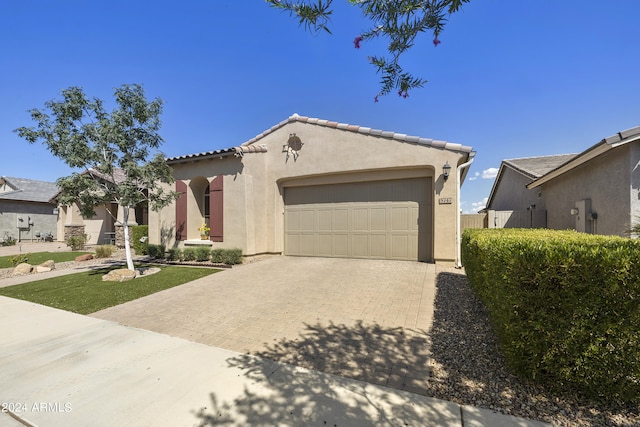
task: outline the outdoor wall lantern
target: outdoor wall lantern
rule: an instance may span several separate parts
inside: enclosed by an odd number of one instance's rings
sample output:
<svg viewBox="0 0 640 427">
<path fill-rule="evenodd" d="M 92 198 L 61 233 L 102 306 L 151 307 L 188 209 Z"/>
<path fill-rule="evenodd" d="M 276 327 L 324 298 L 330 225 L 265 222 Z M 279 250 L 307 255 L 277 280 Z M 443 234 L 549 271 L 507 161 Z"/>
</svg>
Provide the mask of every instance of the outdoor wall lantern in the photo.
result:
<svg viewBox="0 0 640 427">
<path fill-rule="evenodd" d="M 288 161 L 289 156 L 293 156 L 294 162 L 299 157 L 299 152 L 304 144 L 298 136 L 293 132 L 289 137 L 287 144 L 283 145 L 282 152 L 286 153 L 286 157 Z"/>
<path fill-rule="evenodd" d="M 572 216 L 573 214 L 574 216 L 579 214 L 579 209 L 577 208 L 572 208 L 570 212 Z"/>
<path fill-rule="evenodd" d="M 443 177 L 445 181 L 448 179 L 450 173 L 451 167 L 447 161 L 443 167 Z"/>
</svg>

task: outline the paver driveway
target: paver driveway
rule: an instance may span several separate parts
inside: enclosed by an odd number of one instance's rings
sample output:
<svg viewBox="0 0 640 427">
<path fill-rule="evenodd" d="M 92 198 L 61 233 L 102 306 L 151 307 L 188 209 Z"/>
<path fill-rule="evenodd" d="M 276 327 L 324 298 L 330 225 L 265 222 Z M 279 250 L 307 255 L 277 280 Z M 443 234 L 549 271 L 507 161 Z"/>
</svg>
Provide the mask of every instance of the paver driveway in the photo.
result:
<svg viewBox="0 0 640 427">
<path fill-rule="evenodd" d="M 231 269 L 127 303 L 92 314 L 92 316 L 239 352 L 246 352 L 308 368 L 419 393 L 424 391 L 429 374 L 429 339 L 427 333 L 432 323 L 435 292 L 435 266 L 431 264 L 397 261 L 275 256 L 264 260 Z"/>
</svg>

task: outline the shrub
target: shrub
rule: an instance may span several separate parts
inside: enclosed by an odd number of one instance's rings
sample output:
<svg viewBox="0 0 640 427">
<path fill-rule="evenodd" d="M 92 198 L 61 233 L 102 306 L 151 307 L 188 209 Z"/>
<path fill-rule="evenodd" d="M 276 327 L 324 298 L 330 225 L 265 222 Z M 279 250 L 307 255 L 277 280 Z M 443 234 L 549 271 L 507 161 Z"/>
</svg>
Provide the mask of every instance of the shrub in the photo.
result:
<svg viewBox="0 0 640 427">
<path fill-rule="evenodd" d="M 182 251 L 181 260 L 186 261 L 195 261 L 196 259 L 196 252 L 195 248 L 194 248 L 188 247 L 190 248 L 184 248 Z"/>
<path fill-rule="evenodd" d="M 171 248 L 167 250 L 167 260 L 170 261 L 177 261 L 181 259 L 182 257 L 182 251 L 178 248 Z"/>
<path fill-rule="evenodd" d="M 73 251 L 77 251 L 83 249 L 88 239 L 88 237 L 85 233 L 81 235 L 77 235 L 69 236 L 66 241 L 68 247 L 69 245 Z"/>
<path fill-rule="evenodd" d="M 224 249 L 217 248 L 219 249 L 215 249 L 211 250 L 211 261 L 214 263 L 223 263 L 224 257 Z"/>
<path fill-rule="evenodd" d="M 149 244 L 148 247 L 148 254 L 153 258 L 159 259 L 163 259 L 165 256 L 165 252 L 166 250 L 164 245 L 157 245 Z"/>
<path fill-rule="evenodd" d="M 228 249 L 230 250 L 225 250 L 223 253 L 223 260 L 222 262 L 229 265 L 234 265 L 241 264 L 242 262 L 242 250 L 240 249 Z"/>
<path fill-rule="evenodd" d="M 569 231 L 498 229 L 469 230 L 463 234 L 462 254 L 466 273 L 472 286 L 485 305 L 508 363 L 519 375 L 554 386 L 573 388 L 592 398 L 617 402 L 640 402 L 640 341 L 637 337 L 637 326 L 640 322 L 640 242 L 619 237 L 591 235 Z"/>
<path fill-rule="evenodd" d="M 101 245 L 96 247 L 96 258 L 107 258 L 111 257 L 116 248 L 112 245 Z"/>
<path fill-rule="evenodd" d="M 148 225 L 139 225 L 137 226 L 130 226 L 129 228 L 132 247 L 137 255 L 148 255 Z"/>
<path fill-rule="evenodd" d="M 5 232 L 4 238 L 3 239 L 1 243 L 1 246 L 12 246 L 16 245 L 17 239 L 12 236 L 9 232 Z"/>
<path fill-rule="evenodd" d="M 28 253 L 26 254 L 20 254 L 12 256 L 9 259 L 13 267 L 16 267 L 18 264 L 25 263 L 28 261 L 30 254 Z"/>
<path fill-rule="evenodd" d="M 226 264 L 231 265 L 242 264 L 242 249 L 222 249 L 218 248 L 211 251 L 211 261 L 214 263 Z"/>
<path fill-rule="evenodd" d="M 195 248 L 195 253 L 196 261 L 202 262 L 207 261 L 209 261 L 211 253 L 211 249 L 208 247 L 204 247 L 200 246 L 200 247 Z"/>
</svg>

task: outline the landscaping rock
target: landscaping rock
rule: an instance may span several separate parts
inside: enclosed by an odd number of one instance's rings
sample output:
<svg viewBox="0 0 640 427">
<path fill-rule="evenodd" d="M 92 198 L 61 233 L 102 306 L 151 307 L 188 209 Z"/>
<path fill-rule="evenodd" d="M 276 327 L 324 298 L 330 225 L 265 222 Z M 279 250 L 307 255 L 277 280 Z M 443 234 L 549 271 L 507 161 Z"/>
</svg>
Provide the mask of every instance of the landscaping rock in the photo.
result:
<svg viewBox="0 0 640 427">
<path fill-rule="evenodd" d="M 40 267 L 49 268 L 49 270 L 47 271 L 54 270 L 55 268 L 55 262 L 52 260 L 48 260 L 40 264 Z"/>
<path fill-rule="evenodd" d="M 91 260 L 95 257 L 94 256 L 93 254 L 84 254 L 86 255 L 81 255 L 75 258 L 75 261 L 79 262 Z"/>
<path fill-rule="evenodd" d="M 126 269 L 119 269 L 110 271 L 108 274 L 102 276 L 102 281 L 107 281 L 122 282 L 131 280 L 136 277 L 136 272 L 125 268 Z"/>
<path fill-rule="evenodd" d="M 43 266 L 44 265 L 39 265 L 34 268 L 35 272 L 38 273 L 48 272 L 52 270 L 52 268 Z"/>
<path fill-rule="evenodd" d="M 27 263 L 23 263 L 19 264 L 14 268 L 13 273 L 15 275 L 24 275 L 29 274 L 33 271 L 33 266 Z"/>
</svg>

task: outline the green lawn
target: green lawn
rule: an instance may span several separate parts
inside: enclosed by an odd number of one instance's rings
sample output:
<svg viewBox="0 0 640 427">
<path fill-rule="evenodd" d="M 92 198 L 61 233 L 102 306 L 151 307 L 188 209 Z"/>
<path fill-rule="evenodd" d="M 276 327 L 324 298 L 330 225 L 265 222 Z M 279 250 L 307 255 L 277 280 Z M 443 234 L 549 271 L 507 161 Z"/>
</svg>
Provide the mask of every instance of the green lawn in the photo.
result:
<svg viewBox="0 0 640 427">
<path fill-rule="evenodd" d="M 104 282 L 100 279 L 111 269 L 106 268 L 93 271 L 66 275 L 3 288 L 0 288 L 0 295 L 24 300 L 81 314 L 91 313 L 167 289 L 221 271 L 217 269 L 170 266 L 163 266 L 160 272 L 144 277 L 125 282 Z"/>
<path fill-rule="evenodd" d="M 40 252 L 28 254 L 28 263 L 32 265 L 38 265 L 48 260 L 52 260 L 55 262 L 61 262 L 72 261 L 78 256 L 92 252 Z M 0 268 L 9 268 L 13 266 L 10 260 L 11 256 L 4 256 L 0 258 Z"/>
</svg>

